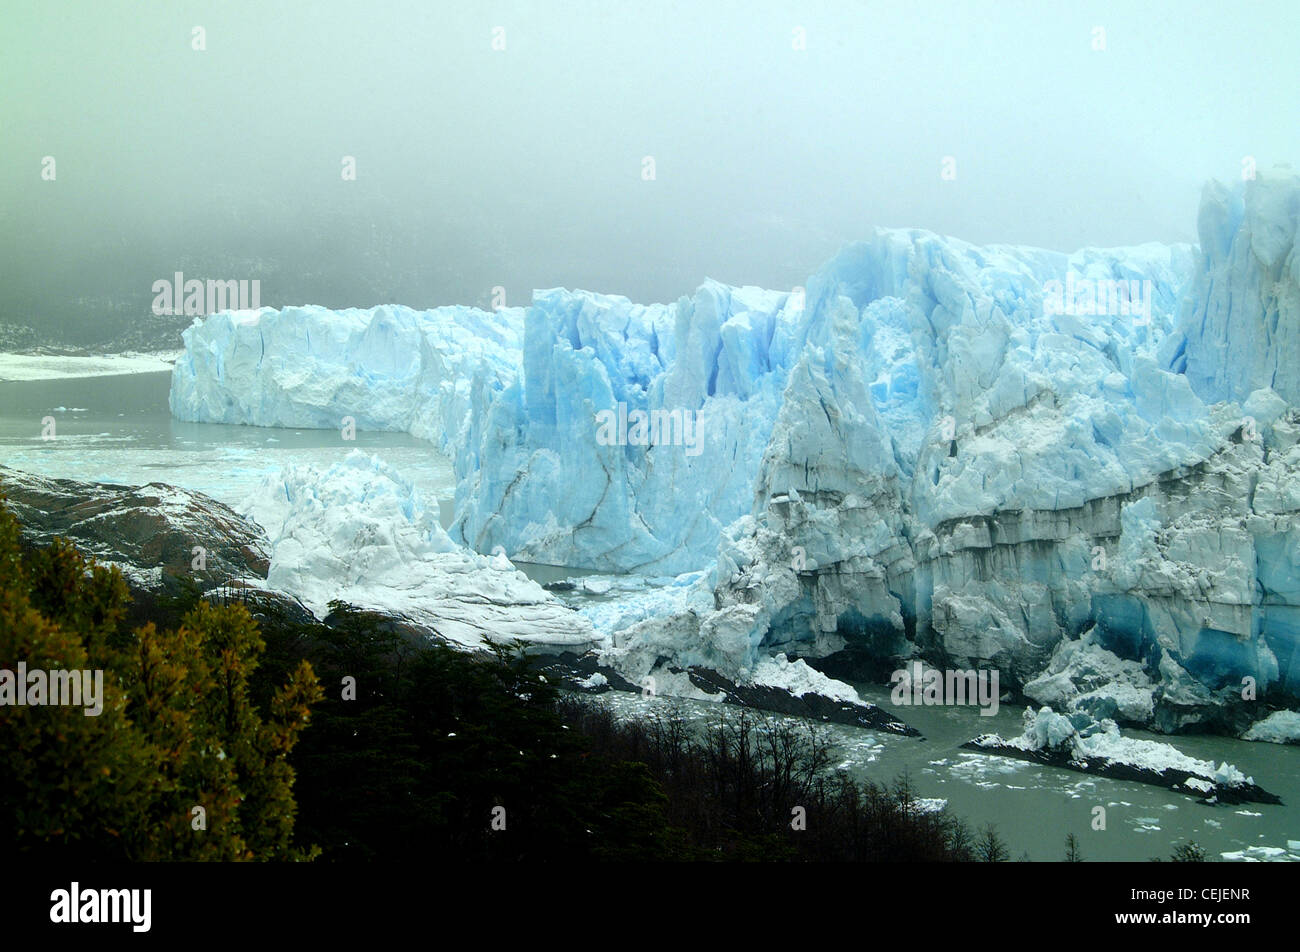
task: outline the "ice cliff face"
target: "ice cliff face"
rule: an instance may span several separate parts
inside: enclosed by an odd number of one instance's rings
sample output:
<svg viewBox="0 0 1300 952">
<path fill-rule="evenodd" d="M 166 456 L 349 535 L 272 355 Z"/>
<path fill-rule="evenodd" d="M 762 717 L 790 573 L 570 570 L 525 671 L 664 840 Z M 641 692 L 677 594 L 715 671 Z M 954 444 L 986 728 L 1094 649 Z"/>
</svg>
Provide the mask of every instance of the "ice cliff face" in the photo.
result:
<svg viewBox="0 0 1300 952">
<path fill-rule="evenodd" d="M 1177 375 L 1161 374 L 1152 357 L 1192 265 L 1191 249 L 1154 246 L 1116 252 L 1085 251 L 1075 257 L 1023 249 L 982 249 L 922 232 L 880 232 L 873 241 L 850 247 L 811 280 L 805 297 L 709 283 L 673 306 L 641 307 L 622 298 L 558 291 L 540 292 L 526 315 L 524 359 L 518 386 L 497 392 L 487 408 L 482 455 L 461 470 L 456 535 L 480 551 L 499 545 L 523 559 L 592 569 L 670 573 L 696 569 L 713 560 L 725 526 L 752 512 L 761 463 L 770 455 L 772 479 L 794 466 L 800 446 L 768 446 L 783 405 L 803 399 L 817 374 L 860 376 L 858 410 L 881 420 L 865 423 L 908 481 L 919 466 L 937 473 L 952 441 L 932 438 L 945 415 L 958 427 L 957 438 L 980 440 L 975 452 L 943 465 L 941 485 L 908 494 L 926 523 L 1021 501 L 1041 509 L 1084 500 L 1096 484 L 1128 488 L 1133 479 L 1206 454 L 1218 436 L 1198 415 L 1199 402 Z M 1141 278 L 1151 282 L 1149 326 L 1071 314 L 1045 315 L 1042 284 L 1071 274 L 1088 281 Z M 611 445 L 592 421 L 623 406 L 634 412 L 680 414 L 697 439 L 641 445 L 631 434 Z M 824 348 L 832 311 L 844 306 L 835 353 L 842 366 L 815 368 L 805 359 L 808 348 Z M 1059 471 L 1059 450 L 1075 468 L 1097 466 L 1097 443 L 1105 443 L 1105 470 L 1091 481 Z M 1069 445 L 1049 434 L 1022 435 L 1043 423 L 1035 408 L 1058 397 L 1062 403 L 1048 407 Z M 1167 439 L 1149 441 L 1139 415 L 1169 417 Z M 1095 418 L 1097 434 L 1066 432 L 1066 421 Z M 804 439 L 814 452 L 797 466 L 828 465 L 815 438 Z M 1130 405 L 1106 414 L 1107 387 L 1120 389 L 1108 399 Z M 823 484 L 837 477 L 829 472 L 812 476 Z"/>
<path fill-rule="evenodd" d="M 1209 185 L 1201 207 L 1200 248 L 1154 245 L 1066 254 L 1015 247 L 981 247 L 919 231 L 883 231 L 840 252 L 798 294 L 709 284 L 674 304 L 645 306 L 590 292 L 541 291 L 523 314 L 389 309 L 337 313 L 306 309 L 217 315 L 191 329 L 173 381 L 172 409 L 186 418 L 336 427 L 340 417 L 429 436 L 453 454 L 459 480 L 452 540 L 484 553 L 499 546 L 516 559 L 657 576 L 699 571 L 690 581 L 588 613 L 607 640 L 607 654 L 634 678 L 670 661 L 744 674 L 776 651 L 815 657 L 852 647 L 883 658 L 919 654 L 961 666 L 998 665 L 1006 686 L 1023 687 L 1049 671 L 1059 647 L 1089 630 L 1096 648 L 1138 668 L 1116 667 L 1123 699 L 1150 690 L 1152 724 L 1176 730 L 1240 692 L 1246 676 L 1265 689 L 1300 693 L 1300 535 L 1300 447 L 1300 267 L 1294 245 L 1300 217 L 1300 180 L 1278 175 L 1230 189 Z"/>
<path fill-rule="evenodd" d="M 709 283 L 675 305 L 640 306 L 619 297 L 557 290 L 537 293 L 525 319 L 524 362 L 518 383 L 497 393 L 488 406 L 477 459 L 458 457 L 457 521 L 452 533 L 480 552 L 501 546 L 513 557 L 528 561 L 596 569 L 674 574 L 697 568 L 713 559 L 723 528 L 749 510 L 756 471 L 777 413 L 802 313 L 789 294 Z M 639 438 L 634 425 L 639 413 L 649 421 Z M 603 413 L 614 425 L 602 428 L 597 417 Z"/>
<path fill-rule="evenodd" d="M 1204 192 L 1198 223 L 1201 259 L 1191 293 L 1182 302 L 1178 332 L 1163 347 L 1164 365 L 1186 375 L 1194 391 L 1207 401 L 1244 400 L 1254 391 L 1270 387 L 1291 405 L 1300 404 L 1300 261 L 1296 232 L 1300 227 L 1300 194 L 1293 176 L 1261 178 L 1242 190 L 1211 183 Z"/>
<path fill-rule="evenodd" d="M 349 416 L 359 429 L 403 431 L 435 442 L 451 457 L 468 439 L 471 394 L 497 391 L 517 376 L 522 342 L 523 308 L 505 308 L 491 313 L 468 307 L 443 307 L 421 312 L 397 305 L 335 311 L 311 306 L 216 313 L 184 331 L 185 351 L 174 366 L 170 400 L 171 413 L 180 420 L 270 426 L 340 429 Z"/>
</svg>

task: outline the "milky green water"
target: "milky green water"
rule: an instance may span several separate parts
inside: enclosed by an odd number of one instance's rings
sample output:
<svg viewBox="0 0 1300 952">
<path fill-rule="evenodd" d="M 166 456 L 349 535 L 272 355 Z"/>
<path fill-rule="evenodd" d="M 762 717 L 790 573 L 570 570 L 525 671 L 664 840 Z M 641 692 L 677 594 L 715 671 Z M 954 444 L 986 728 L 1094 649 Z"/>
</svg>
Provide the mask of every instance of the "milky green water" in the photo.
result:
<svg viewBox="0 0 1300 952">
<path fill-rule="evenodd" d="M 1167 859 L 1175 845 L 1192 839 L 1214 859 L 1241 851 L 1280 860 L 1300 861 L 1300 747 L 1255 743 L 1216 737 L 1168 737 L 1127 730 L 1124 736 L 1168 742 L 1194 758 L 1232 762 L 1284 801 L 1284 805 L 1205 806 L 1186 796 L 1146 784 L 1113 780 L 960 749 L 961 744 L 982 733 L 1020 734 L 1022 708 L 1003 705 L 995 716 L 981 716 L 977 708 L 965 706 L 898 707 L 891 704 L 887 686 L 856 684 L 860 696 L 886 708 L 925 734 L 923 740 L 843 725 L 823 724 L 838 749 L 837 769 L 887 785 L 906 772 L 918 797 L 947 800 L 948 809 L 978 829 L 992 822 L 1006 842 L 1012 857 L 1042 861 L 1063 859 L 1067 833 L 1077 835 L 1085 860 L 1144 861 L 1156 856 Z M 609 692 L 599 699 L 623 715 L 674 710 L 697 723 L 732 714 L 736 709 L 713 703 Z M 1093 829 L 1094 807 L 1104 808 L 1105 829 Z"/>
<path fill-rule="evenodd" d="M 451 519 L 450 501 L 454 483 L 450 461 L 428 443 L 404 433 L 357 431 L 355 440 L 344 440 L 339 430 L 287 429 L 183 422 L 173 419 L 167 406 L 171 372 L 37 381 L 0 382 L 0 464 L 47 476 L 133 485 L 158 481 L 205 493 L 237 508 L 267 475 L 278 471 L 286 463 L 310 463 L 326 467 L 355 449 L 377 454 L 415 484 L 429 505 L 437 498 L 445 526 Z M 55 440 L 42 440 L 42 418 L 55 419 Z"/>
</svg>

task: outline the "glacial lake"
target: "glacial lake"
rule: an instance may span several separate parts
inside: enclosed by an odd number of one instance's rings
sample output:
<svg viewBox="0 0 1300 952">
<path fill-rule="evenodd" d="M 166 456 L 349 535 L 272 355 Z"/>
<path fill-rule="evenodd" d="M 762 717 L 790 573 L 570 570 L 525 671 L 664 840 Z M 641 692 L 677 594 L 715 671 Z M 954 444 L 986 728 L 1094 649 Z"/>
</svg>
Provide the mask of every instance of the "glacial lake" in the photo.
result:
<svg viewBox="0 0 1300 952">
<path fill-rule="evenodd" d="M 344 441 L 339 430 L 291 429 L 183 422 L 172 418 L 168 406 L 171 372 L 0 383 L 0 464 L 51 477 L 136 485 L 158 481 L 201 492 L 237 508 L 265 478 L 290 462 L 326 467 L 356 449 L 378 455 L 413 482 L 427 502 L 438 499 L 444 526 L 450 523 L 454 478 L 450 460 L 428 443 L 404 433 L 357 431 L 355 440 Z M 55 420 L 55 440 L 42 440 L 42 420 L 48 416 Z"/>
<path fill-rule="evenodd" d="M 1283 800 L 1283 804 L 1204 805 L 1187 796 L 1147 784 L 1105 778 L 962 749 L 961 744 L 982 733 L 996 732 L 1008 737 L 1021 733 L 1022 706 L 1003 704 L 995 715 L 984 717 L 972 706 L 894 706 L 885 685 L 853 684 L 860 696 L 889 710 L 924 734 L 920 739 L 844 725 L 822 723 L 837 751 L 831 762 L 854 777 L 889 786 L 906 773 L 917 798 L 946 799 L 948 810 L 966 821 L 976 835 L 989 823 L 995 824 L 1012 860 L 1062 861 L 1067 833 L 1076 834 L 1084 861 L 1147 861 L 1156 856 L 1167 861 L 1174 846 L 1192 839 L 1206 851 L 1208 860 L 1222 860 L 1222 854 L 1244 852 L 1251 858 L 1300 861 L 1300 748 L 1206 736 L 1169 737 L 1125 729 L 1124 736 L 1170 743 L 1192 757 L 1233 763 Z M 734 715 L 736 708 L 715 703 L 610 691 L 597 698 L 624 717 L 652 713 L 685 717 L 688 722 L 703 723 Z M 1095 806 L 1105 807 L 1105 830 L 1092 829 Z"/>
<path fill-rule="evenodd" d="M 1234 764 L 1284 801 L 1284 805 L 1205 806 L 1183 795 L 1148 785 L 1107 779 L 958 749 L 969 738 L 992 730 L 1009 736 L 1020 733 L 1021 708 L 1004 704 L 995 717 L 984 717 L 970 707 L 891 707 L 886 686 L 855 685 L 863 697 L 889 708 L 926 735 L 922 740 L 839 725 L 824 725 L 837 745 L 840 768 L 887 785 L 906 770 L 919 797 L 947 799 L 949 808 L 976 829 L 995 823 L 1013 858 L 1062 859 L 1066 833 L 1076 833 L 1085 860 L 1145 860 L 1157 856 L 1167 859 L 1175 844 L 1195 839 L 1214 860 L 1227 852 L 1251 851 L 1260 856 L 1277 849 L 1279 858 L 1300 859 L 1300 748 L 1204 736 L 1167 737 L 1127 731 L 1125 735 L 1168 742 L 1192 757 Z M 289 462 L 327 466 L 356 449 L 377 454 L 415 484 L 427 501 L 438 500 L 444 525 L 450 522 L 454 483 L 450 462 L 429 444 L 406 434 L 358 431 L 355 441 L 344 441 L 338 431 L 185 423 L 173 419 L 168 411 L 169 372 L 86 378 L 0 382 L 0 464 L 45 476 L 137 485 L 157 480 L 201 492 L 237 508 L 265 477 Z M 624 714 L 670 709 L 692 719 L 719 717 L 719 705 L 611 692 L 601 700 Z M 522 564 L 520 568 L 542 581 L 590 573 Z M 1093 807 L 1106 807 L 1106 831 L 1092 830 Z M 54 417 L 56 439 L 41 439 L 44 417 Z"/>
</svg>

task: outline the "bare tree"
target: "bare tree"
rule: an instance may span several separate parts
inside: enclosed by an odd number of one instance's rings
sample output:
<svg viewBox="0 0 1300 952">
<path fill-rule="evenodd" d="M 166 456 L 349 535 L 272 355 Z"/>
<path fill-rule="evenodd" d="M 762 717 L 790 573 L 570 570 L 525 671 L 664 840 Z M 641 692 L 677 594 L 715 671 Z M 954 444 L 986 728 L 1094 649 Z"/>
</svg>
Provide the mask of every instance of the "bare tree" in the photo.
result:
<svg viewBox="0 0 1300 952">
<path fill-rule="evenodd" d="M 1065 862 L 1082 862 L 1083 858 L 1079 846 L 1078 840 L 1074 833 L 1069 833 L 1066 838 L 1066 849 Z"/>
<path fill-rule="evenodd" d="M 1008 850 L 997 832 L 994 824 L 990 823 L 985 827 L 982 835 L 976 846 L 976 855 L 979 860 L 985 862 L 1004 862 L 1008 860 L 1009 856 Z"/>
</svg>

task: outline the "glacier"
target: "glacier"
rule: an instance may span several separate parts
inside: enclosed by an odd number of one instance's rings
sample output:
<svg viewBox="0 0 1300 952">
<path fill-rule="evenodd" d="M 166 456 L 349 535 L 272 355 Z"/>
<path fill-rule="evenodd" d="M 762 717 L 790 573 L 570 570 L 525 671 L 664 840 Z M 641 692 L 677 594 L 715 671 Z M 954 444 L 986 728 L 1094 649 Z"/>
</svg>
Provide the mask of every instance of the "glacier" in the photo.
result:
<svg viewBox="0 0 1300 952">
<path fill-rule="evenodd" d="M 194 322 L 173 372 L 170 406 L 178 419 L 275 426 L 399 429 L 429 440 L 452 459 L 458 484 L 446 544 L 466 553 L 504 552 L 510 559 L 630 575 L 615 598 L 568 613 L 573 626 L 631 680 L 695 664 L 750 678 L 780 657 L 819 659 L 847 650 L 878 658 L 922 657 L 960 667 L 998 666 L 1006 686 L 1168 731 L 1215 725 L 1249 690 L 1300 696 L 1300 252 L 1300 178 L 1281 172 L 1203 190 L 1196 246 L 1155 244 L 1064 253 L 1016 246 L 976 246 L 920 230 L 882 229 L 844 249 L 792 292 L 708 282 L 673 304 L 639 305 L 619 296 L 559 289 L 536 291 L 530 306 L 489 312 L 461 307 L 332 311 L 315 307 L 222 312 Z M 595 421 L 612 412 L 691 422 L 700 441 L 609 439 Z"/>
<path fill-rule="evenodd" d="M 523 308 L 503 308 L 494 313 L 468 307 L 444 307 L 423 311 L 389 305 L 367 309 L 330 310 L 313 306 L 219 312 L 197 321 L 184 334 L 185 349 L 174 365 L 168 407 L 179 420 L 277 427 L 341 429 L 349 417 L 358 429 L 405 432 L 436 443 L 449 457 L 470 438 L 460 430 L 470 420 L 472 395 L 501 389 L 518 374 L 523 337 Z"/>
</svg>

